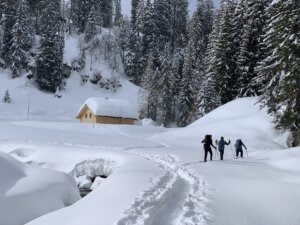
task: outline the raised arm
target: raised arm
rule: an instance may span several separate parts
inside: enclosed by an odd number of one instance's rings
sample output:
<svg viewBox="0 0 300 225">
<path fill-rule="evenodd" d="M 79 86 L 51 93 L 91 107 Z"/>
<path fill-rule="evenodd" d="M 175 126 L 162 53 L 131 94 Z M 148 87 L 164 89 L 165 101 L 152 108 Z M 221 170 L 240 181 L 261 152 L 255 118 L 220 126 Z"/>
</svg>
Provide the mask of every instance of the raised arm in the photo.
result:
<svg viewBox="0 0 300 225">
<path fill-rule="evenodd" d="M 243 142 L 241 141 L 242 146 L 247 149 L 247 148 Z"/>
</svg>

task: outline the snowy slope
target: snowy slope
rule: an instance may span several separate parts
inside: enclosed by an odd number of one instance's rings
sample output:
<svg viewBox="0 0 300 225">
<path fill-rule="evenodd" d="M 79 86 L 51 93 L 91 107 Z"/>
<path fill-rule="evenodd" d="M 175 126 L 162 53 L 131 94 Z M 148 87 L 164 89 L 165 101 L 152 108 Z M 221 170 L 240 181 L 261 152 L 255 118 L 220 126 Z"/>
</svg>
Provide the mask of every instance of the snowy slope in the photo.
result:
<svg viewBox="0 0 300 225">
<path fill-rule="evenodd" d="M 27 120 L 28 114 L 28 105 L 29 107 L 29 120 L 74 121 L 77 113 L 83 104 L 88 98 L 97 97 L 120 99 L 125 100 L 130 102 L 135 111 L 138 111 L 138 87 L 128 81 L 123 73 L 121 68 L 112 69 L 112 67 L 122 67 L 117 54 L 110 53 L 111 55 L 109 59 L 105 61 L 103 54 L 106 40 L 109 36 L 112 41 L 115 36 L 110 30 L 103 28 L 101 34 L 97 37 L 102 44 L 99 49 L 85 50 L 85 65 L 80 72 L 72 71 L 70 78 L 66 79 L 66 88 L 60 92 L 62 98 L 58 98 L 51 94 L 38 90 L 32 81 L 26 78 L 26 73 L 19 78 L 11 79 L 11 75 L 9 70 L 4 70 L 0 68 L 0 119 L 21 120 Z M 80 51 L 85 43 L 82 36 L 75 36 L 73 37 L 66 37 L 65 41 L 64 58 L 64 63 L 71 66 L 74 61 L 80 59 Z M 100 73 L 103 79 L 115 79 L 119 80 L 122 86 L 118 88 L 116 92 L 102 88 L 90 82 L 90 81 L 96 73 Z M 9 104 L 4 104 L 2 101 L 6 90 L 8 90 L 13 101 Z M 87 83 L 82 83 L 81 76 L 87 76 Z M 111 61 L 118 61 L 119 65 L 111 65 Z M 87 49 L 92 48 L 88 46 L 83 47 Z M 96 50 L 99 52 L 94 52 Z"/>
<path fill-rule="evenodd" d="M 28 82 L 26 77 L 17 78 L 12 80 L 7 72 L 0 69 L 0 118 L 4 119 L 19 120 L 26 120 L 28 112 L 28 99 L 30 95 L 30 120 L 61 120 L 70 121 L 75 120 L 77 112 L 78 112 L 84 102 L 91 97 L 97 97 L 120 98 L 129 101 L 137 109 L 137 101 L 138 91 L 137 87 L 125 79 L 121 78 L 122 87 L 115 93 L 108 90 L 101 89 L 88 82 L 83 86 L 80 85 L 80 76 L 75 73 L 67 80 L 67 86 L 65 91 L 62 91 L 62 98 L 57 98 L 52 94 L 45 93 L 40 91 L 29 82 Z M 9 104 L 5 104 L 1 101 L 7 88 L 9 91 L 13 102 Z"/>
<path fill-rule="evenodd" d="M 23 224 L 37 217 L 52 211 L 68 206 L 72 204 L 80 199 L 79 193 L 74 181 L 68 175 L 57 172 L 29 166 L 19 162 L 8 155 L 0 152 L 0 181 L 1 179 L 0 188 L 0 224 L 7 225 L 12 225 Z"/>
<path fill-rule="evenodd" d="M 272 118 L 266 113 L 265 108 L 261 110 L 256 98 L 241 98 L 220 107 L 196 121 L 188 127 L 165 133 L 163 137 L 161 136 L 156 138 L 173 141 L 174 136 L 179 143 L 184 139 L 186 145 L 195 145 L 196 143 L 200 144 L 206 134 L 211 134 L 214 140 L 219 139 L 222 135 L 226 140 L 231 139 L 233 142 L 237 139 L 242 139 L 249 148 L 250 146 L 250 150 L 255 149 L 274 148 L 272 149 L 284 148 L 285 146 L 284 140 L 279 140 L 283 135 L 275 131 L 272 122 Z"/>
</svg>

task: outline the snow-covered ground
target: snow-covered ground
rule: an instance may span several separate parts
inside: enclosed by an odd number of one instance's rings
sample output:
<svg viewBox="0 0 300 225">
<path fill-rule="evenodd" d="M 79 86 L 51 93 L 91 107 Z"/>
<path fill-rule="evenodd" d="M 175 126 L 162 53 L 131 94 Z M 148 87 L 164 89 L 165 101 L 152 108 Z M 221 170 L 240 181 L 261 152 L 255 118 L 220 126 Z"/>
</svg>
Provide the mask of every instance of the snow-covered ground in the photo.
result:
<svg viewBox="0 0 300 225">
<path fill-rule="evenodd" d="M 68 207 L 47 214 L 32 221 L 27 220 L 29 225 L 100 225 L 121 225 L 140 224 L 163 225 L 173 224 L 199 225 L 203 224 L 224 225 L 300 225 L 300 215 L 298 211 L 300 204 L 300 148 L 285 149 L 284 136 L 274 131 L 270 119 L 264 111 L 259 111 L 254 98 L 238 99 L 221 107 L 186 128 L 167 129 L 155 126 L 148 122 L 141 126 L 95 125 L 72 122 L 46 122 L 7 119 L 5 111 L 0 115 L 7 120 L 0 121 L 0 150 L 38 169 L 45 168 L 74 175 L 74 171 L 81 174 L 93 172 L 106 173 L 109 177 L 87 196 Z M 226 148 L 225 158 L 223 162 L 218 161 L 215 154 L 213 162 L 203 163 L 202 140 L 205 134 L 212 134 L 214 139 L 224 136 L 226 140 L 241 138 L 248 147 L 249 156 L 244 159 L 233 159 L 230 146 Z M 20 219 L 26 219 L 22 212 L 15 211 L 14 216 Z M 33 210 L 29 217 L 38 217 Z M 8 187 L 4 195 L 14 187 Z M 4 183 L 1 182 L 0 191 Z M 0 201 L 0 207 L 4 207 Z"/>
<path fill-rule="evenodd" d="M 14 159 L 10 156 L 4 153 L 0 152 L 0 176 L 1 180 L 0 189 L 0 225 L 8 225 L 23 224 L 37 217 L 61 208 L 71 205 L 80 199 L 79 192 L 73 179 L 65 174 L 51 170 L 34 167 L 24 164 Z M 23 158 L 26 157 L 31 153 L 25 149 L 17 149 L 10 154 Z"/>
</svg>

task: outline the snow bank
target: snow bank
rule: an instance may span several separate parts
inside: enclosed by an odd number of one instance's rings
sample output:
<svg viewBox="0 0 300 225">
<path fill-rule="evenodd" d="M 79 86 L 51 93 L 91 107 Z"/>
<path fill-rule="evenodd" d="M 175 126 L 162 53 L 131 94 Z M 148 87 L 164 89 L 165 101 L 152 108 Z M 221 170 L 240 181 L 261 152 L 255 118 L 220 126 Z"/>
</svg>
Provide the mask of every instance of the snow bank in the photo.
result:
<svg viewBox="0 0 300 225">
<path fill-rule="evenodd" d="M 82 176 L 87 175 L 90 177 L 104 176 L 107 177 L 117 168 L 117 163 L 113 161 L 101 159 L 98 159 L 94 160 L 87 160 L 80 163 L 75 166 L 74 170 L 72 170 L 70 174 L 75 177 L 79 177 Z"/>
<path fill-rule="evenodd" d="M 269 151 L 265 151 L 259 152 L 257 153 L 258 157 L 264 156 L 269 159 L 268 160 L 268 164 L 277 169 L 283 170 L 291 173 L 291 175 L 300 173 L 300 149 L 299 147 L 297 148 L 292 148 L 280 150 L 276 150 L 271 152 Z M 300 182 L 299 178 L 297 178 L 299 183 Z M 256 156 L 256 154 L 253 155 Z"/>
<path fill-rule="evenodd" d="M 17 225 L 24 224 L 29 221 L 40 216 L 52 211 L 71 205 L 75 202 L 80 199 L 78 190 L 73 180 L 68 175 L 46 169 L 31 167 L 16 160 L 4 153 L 0 152 L 0 221 L 0 225 Z"/>
<path fill-rule="evenodd" d="M 137 111 L 130 102 L 125 100 L 119 99 L 114 99 L 97 97 L 93 97 L 86 100 L 79 112 L 82 110 L 85 105 L 89 107 L 95 116 L 108 116 L 124 118 L 128 118 L 137 119 L 138 115 Z"/>
</svg>

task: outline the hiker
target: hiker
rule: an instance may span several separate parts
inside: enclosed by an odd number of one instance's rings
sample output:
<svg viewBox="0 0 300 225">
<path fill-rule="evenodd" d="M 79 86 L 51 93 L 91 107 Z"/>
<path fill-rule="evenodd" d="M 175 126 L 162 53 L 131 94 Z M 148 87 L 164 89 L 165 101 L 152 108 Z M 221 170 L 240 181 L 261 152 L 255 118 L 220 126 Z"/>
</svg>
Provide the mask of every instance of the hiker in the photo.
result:
<svg viewBox="0 0 300 225">
<path fill-rule="evenodd" d="M 226 142 L 224 139 L 224 137 L 221 137 L 220 141 L 216 141 L 218 144 L 218 149 L 220 153 L 220 160 L 223 160 L 224 153 L 225 147 L 225 145 L 229 145 L 231 143 L 230 139 L 229 142 Z"/>
<path fill-rule="evenodd" d="M 212 161 L 213 156 L 213 152 L 212 151 L 211 146 L 216 149 L 217 148 L 213 145 L 212 136 L 213 135 L 206 135 L 204 140 L 201 142 L 204 143 L 204 152 L 205 150 L 204 162 L 208 161 L 207 160 L 207 156 L 209 152 L 210 154 L 210 160 Z"/>
<path fill-rule="evenodd" d="M 243 157 L 243 146 L 247 151 L 247 148 L 244 143 L 243 143 L 241 139 L 237 139 L 235 145 L 236 151 L 236 155 L 237 159 L 240 153 L 241 157 L 242 159 Z"/>
</svg>

